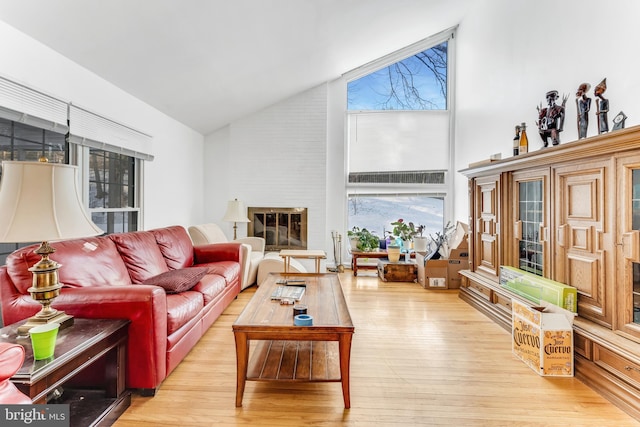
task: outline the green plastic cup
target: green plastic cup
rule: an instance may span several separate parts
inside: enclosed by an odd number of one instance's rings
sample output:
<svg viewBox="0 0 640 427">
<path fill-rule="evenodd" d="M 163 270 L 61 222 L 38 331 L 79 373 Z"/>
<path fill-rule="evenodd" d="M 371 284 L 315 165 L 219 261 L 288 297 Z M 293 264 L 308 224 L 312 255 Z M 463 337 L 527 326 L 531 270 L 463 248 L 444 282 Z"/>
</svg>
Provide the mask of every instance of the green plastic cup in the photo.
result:
<svg viewBox="0 0 640 427">
<path fill-rule="evenodd" d="M 56 340 L 59 328 L 59 324 L 53 323 L 33 327 L 29 331 L 31 338 L 32 346 L 35 360 L 40 360 L 49 358 L 54 355 Z"/>
</svg>

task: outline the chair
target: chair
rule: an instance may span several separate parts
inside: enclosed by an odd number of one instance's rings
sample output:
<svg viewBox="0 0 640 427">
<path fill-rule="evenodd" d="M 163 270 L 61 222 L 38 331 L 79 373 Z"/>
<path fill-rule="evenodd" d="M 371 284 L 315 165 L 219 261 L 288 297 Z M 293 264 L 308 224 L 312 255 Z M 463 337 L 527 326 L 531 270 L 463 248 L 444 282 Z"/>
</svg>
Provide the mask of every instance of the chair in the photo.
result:
<svg viewBox="0 0 640 427">
<path fill-rule="evenodd" d="M 242 253 L 243 257 L 242 272 L 242 283 L 241 288 L 243 289 L 255 283 L 257 278 L 258 266 L 264 257 L 265 245 L 265 239 L 258 237 L 246 237 L 234 240 L 234 242 L 242 243 L 243 248 Z M 218 225 L 214 223 L 205 223 L 207 224 L 196 225 L 188 227 L 188 232 L 195 246 L 203 245 L 213 243 L 227 243 L 229 240 Z"/>
<path fill-rule="evenodd" d="M 8 343 L 0 343 L 0 404 L 32 404 L 31 399 L 20 391 L 17 388 L 9 379 L 19 370 L 23 363 L 25 354 L 25 350 L 21 345 Z"/>
<path fill-rule="evenodd" d="M 284 270 L 284 260 L 280 257 L 278 252 L 269 252 L 264 257 L 262 261 L 260 262 L 257 275 L 257 283 L 258 285 L 265 280 L 269 273 L 282 273 Z M 296 273 L 306 273 L 307 271 L 301 263 L 295 259 L 290 258 L 289 272 Z"/>
</svg>

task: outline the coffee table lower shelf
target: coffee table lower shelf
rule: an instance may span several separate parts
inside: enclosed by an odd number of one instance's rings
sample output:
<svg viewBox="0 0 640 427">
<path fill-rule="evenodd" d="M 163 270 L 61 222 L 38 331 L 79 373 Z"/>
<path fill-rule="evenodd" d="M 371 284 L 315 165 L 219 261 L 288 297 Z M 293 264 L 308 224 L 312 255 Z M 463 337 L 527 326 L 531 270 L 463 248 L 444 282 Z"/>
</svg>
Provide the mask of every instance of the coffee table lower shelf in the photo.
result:
<svg viewBox="0 0 640 427">
<path fill-rule="evenodd" d="M 312 382 L 341 382 L 339 348 L 337 341 L 303 341 L 261 340 L 252 342 L 252 351 L 247 372 L 247 380 L 258 381 L 289 381 Z"/>
</svg>

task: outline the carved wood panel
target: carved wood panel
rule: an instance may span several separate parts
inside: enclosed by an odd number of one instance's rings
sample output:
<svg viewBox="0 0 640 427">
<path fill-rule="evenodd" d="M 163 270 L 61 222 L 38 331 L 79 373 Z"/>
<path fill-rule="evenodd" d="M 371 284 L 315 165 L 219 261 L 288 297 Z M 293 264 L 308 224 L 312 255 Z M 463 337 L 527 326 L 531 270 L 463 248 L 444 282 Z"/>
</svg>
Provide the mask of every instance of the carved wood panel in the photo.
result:
<svg viewBox="0 0 640 427">
<path fill-rule="evenodd" d="M 578 164 L 555 169 L 555 201 L 556 237 L 555 264 L 555 280 L 577 287 L 579 296 L 578 309 L 580 315 L 606 325 L 611 325 L 612 319 L 609 299 L 607 292 L 607 282 L 611 272 L 607 271 L 605 260 L 606 248 L 604 248 L 602 235 L 607 229 L 605 206 L 607 199 L 605 191 L 608 169 L 606 161 L 601 163 L 597 162 Z"/>
<path fill-rule="evenodd" d="M 492 277 L 497 277 L 499 273 L 499 241 L 498 237 L 499 231 L 499 175 L 488 177 L 480 178 L 476 181 L 475 198 L 475 209 L 477 213 L 477 223 L 475 229 L 476 237 L 474 251 L 476 270 Z"/>
</svg>

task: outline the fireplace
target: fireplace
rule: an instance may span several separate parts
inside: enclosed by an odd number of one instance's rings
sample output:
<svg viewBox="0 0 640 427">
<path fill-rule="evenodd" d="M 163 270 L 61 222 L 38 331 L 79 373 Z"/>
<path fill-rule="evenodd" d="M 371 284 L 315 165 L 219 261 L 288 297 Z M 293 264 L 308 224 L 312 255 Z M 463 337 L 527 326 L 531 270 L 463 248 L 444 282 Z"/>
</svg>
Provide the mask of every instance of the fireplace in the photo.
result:
<svg viewBox="0 0 640 427">
<path fill-rule="evenodd" d="M 261 237 L 265 239 L 266 244 L 265 251 L 277 251 L 285 249 L 307 249 L 307 208 L 302 208 L 253 207 L 248 207 L 248 215 L 251 222 L 248 223 L 247 236 Z"/>
</svg>

